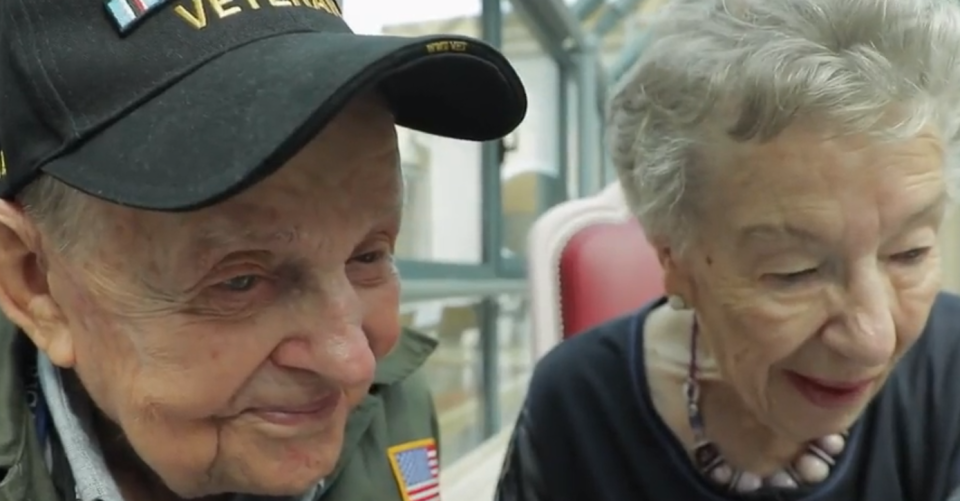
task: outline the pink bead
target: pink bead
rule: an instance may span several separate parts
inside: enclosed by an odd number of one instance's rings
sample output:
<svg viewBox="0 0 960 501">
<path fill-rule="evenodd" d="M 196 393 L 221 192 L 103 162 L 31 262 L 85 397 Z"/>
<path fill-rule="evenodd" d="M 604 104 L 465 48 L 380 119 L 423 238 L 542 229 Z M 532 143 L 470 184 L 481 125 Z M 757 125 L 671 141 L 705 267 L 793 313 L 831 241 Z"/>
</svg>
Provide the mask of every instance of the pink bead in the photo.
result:
<svg viewBox="0 0 960 501">
<path fill-rule="evenodd" d="M 735 490 L 738 492 L 743 493 L 755 491 L 762 487 L 762 478 L 754 473 L 744 472 L 739 478 L 735 486 Z"/>
<path fill-rule="evenodd" d="M 811 484 L 819 483 L 826 479 L 829 474 L 830 468 L 828 464 L 815 456 L 809 454 L 805 454 L 796 460 L 794 465 L 798 475 L 803 482 Z"/>
<path fill-rule="evenodd" d="M 766 480 L 766 484 L 775 488 L 797 488 L 798 486 L 795 480 L 787 473 L 783 471 L 779 471 Z"/>
<path fill-rule="evenodd" d="M 845 440 L 840 434 L 832 434 L 818 439 L 816 443 L 823 451 L 832 456 L 837 456 L 842 453 L 845 447 Z"/>
<path fill-rule="evenodd" d="M 711 479 L 717 483 L 721 485 L 726 485 L 731 479 L 733 474 L 732 470 L 729 466 L 725 464 L 721 464 L 715 468 L 710 472 Z"/>
</svg>

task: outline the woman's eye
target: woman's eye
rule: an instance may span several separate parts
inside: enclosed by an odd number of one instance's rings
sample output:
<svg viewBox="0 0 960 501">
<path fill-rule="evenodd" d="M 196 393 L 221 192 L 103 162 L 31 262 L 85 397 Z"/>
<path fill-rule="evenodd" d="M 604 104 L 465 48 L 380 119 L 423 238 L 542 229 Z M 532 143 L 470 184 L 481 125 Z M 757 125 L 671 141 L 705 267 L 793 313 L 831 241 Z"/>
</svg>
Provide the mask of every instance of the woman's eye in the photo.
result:
<svg viewBox="0 0 960 501">
<path fill-rule="evenodd" d="M 817 272 L 817 268 L 808 268 L 800 271 L 784 273 L 776 273 L 771 275 L 777 280 L 788 283 L 795 283 L 810 277 Z"/>
<path fill-rule="evenodd" d="M 382 259 L 385 252 L 377 251 L 361 254 L 352 258 L 351 257 L 351 261 L 357 262 L 365 264 L 371 264 L 376 262 Z"/>
<path fill-rule="evenodd" d="M 918 248 L 895 254 L 892 257 L 893 260 L 904 264 L 912 264 L 920 261 L 929 254 L 930 249 L 928 246 L 923 248 Z"/>
<path fill-rule="evenodd" d="M 222 288 L 226 289 L 232 292 L 245 292 L 250 290 L 257 285 L 259 281 L 259 277 L 254 275 L 241 275 L 224 281 L 219 284 Z"/>
</svg>

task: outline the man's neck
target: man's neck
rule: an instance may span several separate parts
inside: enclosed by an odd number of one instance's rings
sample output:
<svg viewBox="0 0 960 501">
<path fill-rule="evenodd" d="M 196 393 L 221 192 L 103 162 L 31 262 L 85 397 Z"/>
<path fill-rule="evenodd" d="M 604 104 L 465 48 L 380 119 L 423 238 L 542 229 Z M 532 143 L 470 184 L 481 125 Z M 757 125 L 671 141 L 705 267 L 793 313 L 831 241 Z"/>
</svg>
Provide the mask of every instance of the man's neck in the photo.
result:
<svg viewBox="0 0 960 501">
<path fill-rule="evenodd" d="M 803 449 L 805 445 L 779 434 L 760 422 L 744 404 L 736 392 L 719 378 L 719 370 L 713 367 L 708 378 L 701 382 L 700 410 L 704 421 L 706 438 L 715 444 L 729 464 L 735 468 L 763 475 L 772 474 L 790 463 Z M 662 306 L 650 313 L 644 328 L 644 354 L 649 388 L 656 411 L 690 453 L 695 445 L 695 439 L 689 422 L 688 407 L 683 390 L 689 358 L 689 334 L 693 321 L 691 312 L 677 312 Z"/>
<path fill-rule="evenodd" d="M 119 426 L 114 423 L 93 405 L 90 406 L 94 409 L 92 418 L 93 430 L 101 446 L 102 453 L 108 468 L 122 494 L 125 501 L 182 501 L 182 499 L 170 490 L 154 472 L 142 460 L 135 452 Z M 204 498 L 195 501 L 226 501 L 231 497 L 228 495 Z M 80 384 L 74 380 L 73 384 Z"/>
</svg>

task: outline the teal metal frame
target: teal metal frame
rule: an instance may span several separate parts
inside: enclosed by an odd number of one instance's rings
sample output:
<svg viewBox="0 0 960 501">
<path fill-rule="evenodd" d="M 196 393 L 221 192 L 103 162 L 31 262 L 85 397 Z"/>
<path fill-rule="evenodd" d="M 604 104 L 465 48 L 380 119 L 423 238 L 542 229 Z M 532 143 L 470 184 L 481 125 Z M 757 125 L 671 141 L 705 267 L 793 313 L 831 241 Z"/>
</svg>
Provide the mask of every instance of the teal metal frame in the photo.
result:
<svg viewBox="0 0 960 501">
<path fill-rule="evenodd" d="M 553 203 L 558 203 L 569 197 L 589 196 L 600 189 L 615 176 L 603 146 L 604 105 L 609 84 L 620 79 L 643 49 L 642 36 L 628 44 L 609 71 L 602 67 L 598 51 L 603 39 L 625 16 L 621 13 L 636 7 L 640 0 L 577 0 L 569 6 L 562 0 L 511 0 L 514 10 L 558 68 L 558 119 L 556 125 L 558 170 L 560 174 L 559 192 L 547 197 Z M 503 227 L 500 143 L 486 142 L 481 146 L 482 234 L 482 261 L 478 263 L 450 263 L 427 261 L 399 260 L 398 267 L 404 282 L 402 298 L 404 302 L 468 296 L 487 298 L 478 305 L 479 328 L 483 334 L 480 348 L 482 359 L 482 426 L 485 437 L 490 437 L 502 429 L 499 394 L 499 371 L 498 296 L 502 294 L 526 294 L 526 268 L 523 258 L 507 259 L 502 258 Z M 475 0 L 482 3 L 481 31 L 483 39 L 495 47 L 502 46 L 504 17 L 500 0 Z M 576 140 L 578 148 L 577 158 L 570 158 L 570 111 L 575 111 L 577 118 Z M 587 33 L 581 23 L 605 6 L 593 32 Z M 569 176 L 577 180 L 578 191 L 568 194 Z M 576 82 L 577 92 L 572 96 L 568 90 L 571 82 Z"/>
</svg>

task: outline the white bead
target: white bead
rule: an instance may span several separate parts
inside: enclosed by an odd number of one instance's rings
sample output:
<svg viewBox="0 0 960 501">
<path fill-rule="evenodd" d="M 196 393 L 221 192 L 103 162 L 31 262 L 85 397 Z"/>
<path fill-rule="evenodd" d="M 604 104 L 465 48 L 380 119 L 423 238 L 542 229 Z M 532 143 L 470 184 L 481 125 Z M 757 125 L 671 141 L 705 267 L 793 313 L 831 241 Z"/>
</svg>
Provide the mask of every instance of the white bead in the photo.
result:
<svg viewBox="0 0 960 501">
<path fill-rule="evenodd" d="M 779 471 L 766 480 L 767 485 L 776 488 L 797 488 L 798 486 L 795 480 L 785 471 Z"/>
<path fill-rule="evenodd" d="M 685 301 L 682 296 L 676 295 L 670 295 L 668 298 L 668 305 L 674 310 L 680 311 L 681 310 L 686 310 L 688 307 Z"/>
<path fill-rule="evenodd" d="M 745 493 L 755 491 L 762 487 L 762 478 L 758 475 L 748 472 L 743 472 L 737 481 L 735 488 L 736 492 Z"/>
<path fill-rule="evenodd" d="M 721 464 L 713 469 L 710 473 L 711 479 L 717 483 L 722 485 L 726 485 L 731 479 L 733 474 L 732 470 L 729 466 L 725 464 Z"/>
<path fill-rule="evenodd" d="M 846 441 L 840 434 L 832 434 L 818 439 L 816 443 L 823 451 L 832 456 L 838 456 L 844 450 Z"/>
<path fill-rule="evenodd" d="M 821 482 L 827 478 L 830 469 L 829 465 L 822 460 L 810 454 L 804 454 L 798 458 L 794 465 L 798 475 L 804 483 L 813 484 Z"/>
</svg>

